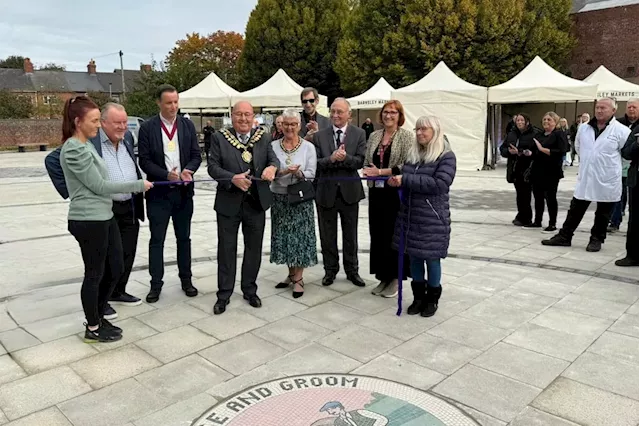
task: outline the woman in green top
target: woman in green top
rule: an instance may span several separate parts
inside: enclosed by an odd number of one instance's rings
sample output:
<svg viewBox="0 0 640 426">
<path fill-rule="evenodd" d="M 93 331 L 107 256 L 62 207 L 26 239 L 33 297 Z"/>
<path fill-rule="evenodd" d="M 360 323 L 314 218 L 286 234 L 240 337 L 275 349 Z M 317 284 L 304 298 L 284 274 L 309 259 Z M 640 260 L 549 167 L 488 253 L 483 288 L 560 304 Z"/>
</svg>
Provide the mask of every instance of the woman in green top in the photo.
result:
<svg viewBox="0 0 640 426">
<path fill-rule="evenodd" d="M 70 200 L 68 219 L 68 229 L 79 243 L 85 268 L 84 278 L 81 290 L 81 298 L 86 320 L 85 341 L 89 343 L 96 342 L 110 342 L 120 340 L 122 336 L 122 330 L 102 318 L 109 297 L 123 270 L 123 259 L 122 244 L 116 221 L 113 216 L 111 194 L 131 192 L 142 192 L 152 188 L 153 184 L 145 180 L 130 182 L 109 182 L 107 167 L 89 139 L 96 136 L 100 127 L 100 112 L 96 104 L 87 97 L 79 96 L 67 100 L 64 106 L 62 133 L 63 146 L 61 151 L 60 160 L 69 194 Z M 111 280 L 107 285 L 99 286 L 106 266 L 111 270 Z"/>
</svg>

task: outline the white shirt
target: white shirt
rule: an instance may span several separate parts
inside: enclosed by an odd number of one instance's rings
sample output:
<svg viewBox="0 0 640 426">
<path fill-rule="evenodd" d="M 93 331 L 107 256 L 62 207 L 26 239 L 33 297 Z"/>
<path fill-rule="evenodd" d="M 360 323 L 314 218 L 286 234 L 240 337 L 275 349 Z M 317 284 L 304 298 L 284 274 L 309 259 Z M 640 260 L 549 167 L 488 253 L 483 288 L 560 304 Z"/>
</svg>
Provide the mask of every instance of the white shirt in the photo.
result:
<svg viewBox="0 0 640 426">
<path fill-rule="evenodd" d="M 181 169 L 179 142 L 177 128 L 173 139 L 173 143 L 170 148 L 170 142 L 171 142 L 163 129 L 161 129 L 163 144 L 163 149 L 166 167 L 168 172 L 172 171 L 176 167 L 179 175 L 182 170 Z M 177 127 L 177 116 L 172 123 L 168 121 L 160 114 L 160 118 L 166 127 L 169 133 L 171 133 L 174 125 Z M 173 151 L 169 150 L 173 146 Z"/>
<path fill-rule="evenodd" d="M 137 165 L 129 154 L 126 146 L 124 146 L 124 141 L 120 141 L 117 151 L 102 128 L 99 132 L 102 150 L 102 156 L 107 166 L 110 181 L 119 182 L 126 182 L 138 180 L 137 173 Z M 112 194 L 112 199 L 116 201 L 126 201 L 132 198 L 132 193 L 125 193 L 123 194 Z"/>
<path fill-rule="evenodd" d="M 341 144 L 344 143 L 344 139 L 346 134 L 346 129 L 347 131 L 348 124 L 341 128 L 339 128 L 334 125 L 333 128 L 333 137 L 334 143 L 336 140 L 336 132 L 339 130 L 343 131 L 342 132 L 340 135 L 340 142 Z"/>
<path fill-rule="evenodd" d="M 588 124 L 579 127 L 576 137 L 577 144 L 580 148 L 579 154 L 580 158 L 578 177 L 574 197 L 580 200 L 599 202 L 616 202 L 620 200 L 622 192 L 622 164 L 621 151 L 630 133 L 630 129 L 613 118 L 596 140 L 594 128 Z"/>
</svg>

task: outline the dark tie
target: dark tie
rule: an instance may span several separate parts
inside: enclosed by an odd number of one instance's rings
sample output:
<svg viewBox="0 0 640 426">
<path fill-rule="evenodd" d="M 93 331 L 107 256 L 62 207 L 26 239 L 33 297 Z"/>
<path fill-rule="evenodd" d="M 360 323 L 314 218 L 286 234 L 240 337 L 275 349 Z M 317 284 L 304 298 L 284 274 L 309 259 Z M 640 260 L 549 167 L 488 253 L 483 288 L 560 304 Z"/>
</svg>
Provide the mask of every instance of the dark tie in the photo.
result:
<svg viewBox="0 0 640 426">
<path fill-rule="evenodd" d="M 335 133 L 335 148 L 338 149 L 338 148 L 341 144 L 341 140 L 342 130 L 337 130 Z"/>
</svg>

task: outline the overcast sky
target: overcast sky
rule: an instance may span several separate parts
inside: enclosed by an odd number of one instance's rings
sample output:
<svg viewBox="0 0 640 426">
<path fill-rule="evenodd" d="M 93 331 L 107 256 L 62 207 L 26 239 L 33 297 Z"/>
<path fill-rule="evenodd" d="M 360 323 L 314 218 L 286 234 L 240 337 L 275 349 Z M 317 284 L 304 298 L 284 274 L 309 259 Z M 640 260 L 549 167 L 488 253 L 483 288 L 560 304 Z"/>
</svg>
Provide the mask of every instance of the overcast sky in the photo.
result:
<svg viewBox="0 0 640 426">
<path fill-rule="evenodd" d="M 123 50 L 124 69 L 138 69 L 140 63 L 151 63 L 152 54 L 156 61 L 162 61 L 177 40 L 192 32 L 206 34 L 220 30 L 244 33 L 249 15 L 258 0 L 192 0 L 184 1 L 158 0 L 151 2 L 136 0 L 109 0 L 91 4 L 85 0 L 24 0 L 20 1 L 3 1 L 0 10 L 0 59 L 12 55 L 28 56 L 36 66 L 51 62 L 65 65 L 69 71 L 84 71 L 90 59 L 95 58 L 98 71 L 110 72 L 119 67 L 118 51 Z"/>
</svg>

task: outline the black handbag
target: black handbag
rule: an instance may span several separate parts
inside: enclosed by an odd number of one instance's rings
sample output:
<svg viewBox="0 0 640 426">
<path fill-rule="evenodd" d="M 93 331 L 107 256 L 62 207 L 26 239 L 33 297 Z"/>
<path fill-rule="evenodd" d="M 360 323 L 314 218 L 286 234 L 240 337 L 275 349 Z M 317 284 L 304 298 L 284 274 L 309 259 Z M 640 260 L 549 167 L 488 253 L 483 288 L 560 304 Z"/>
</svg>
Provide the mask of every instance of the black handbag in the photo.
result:
<svg viewBox="0 0 640 426">
<path fill-rule="evenodd" d="M 507 162 L 506 179 L 508 183 L 514 183 L 515 181 L 515 170 L 518 159 L 516 157 L 515 159 L 509 158 Z"/>
<path fill-rule="evenodd" d="M 523 174 L 523 178 L 524 182 L 529 183 L 531 183 L 531 175 L 533 163 L 533 161 L 532 160 L 530 164 L 524 172 Z"/>
<path fill-rule="evenodd" d="M 288 203 L 291 205 L 296 205 L 305 202 L 311 201 L 315 199 L 315 191 L 314 186 L 312 181 L 303 178 L 300 182 L 287 186 L 288 198 Z"/>
</svg>

